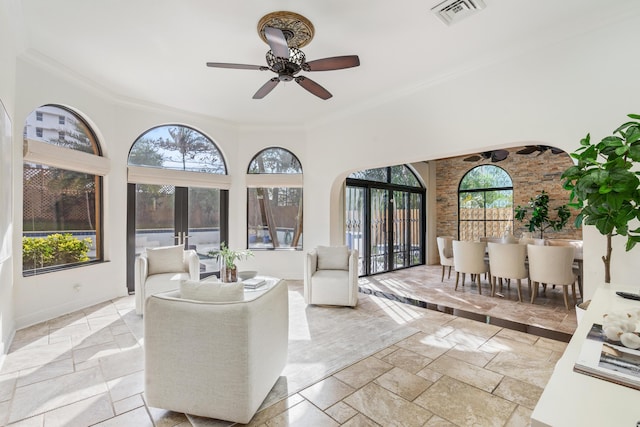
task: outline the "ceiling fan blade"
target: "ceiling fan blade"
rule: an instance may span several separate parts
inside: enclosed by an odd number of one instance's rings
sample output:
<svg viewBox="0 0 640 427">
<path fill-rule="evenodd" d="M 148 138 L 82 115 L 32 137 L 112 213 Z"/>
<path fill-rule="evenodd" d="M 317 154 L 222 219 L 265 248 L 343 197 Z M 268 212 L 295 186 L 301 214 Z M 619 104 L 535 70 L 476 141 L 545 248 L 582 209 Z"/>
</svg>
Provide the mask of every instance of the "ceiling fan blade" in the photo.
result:
<svg viewBox="0 0 640 427">
<path fill-rule="evenodd" d="M 283 58 L 288 59 L 290 55 L 289 49 L 286 38 L 281 30 L 277 28 L 271 27 L 265 27 L 264 30 L 265 36 L 272 51 L 275 56 Z"/>
<path fill-rule="evenodd" d="M 306 63 L 304 67 L 305 71 L 325 71 L 343 69 L 347 68 L 356 67 L 360 65 L 359 57 L 356 55 L 351 55 L 347 56 L 339 56 L 320 59 L 311 61 Z"/>
<path fill-rule="evenodd" d="M 564 150 L 554 147 L 550 147 L 550 149 L 553 155 L 554 154 L 559 154 L 564 152 Z"/>
<path fill-rule="evenodd" d="M 295 77 L 296 82 L 308 91 L 313 94 L 324 100 L 326 100 L 332 97 L 332 94 L 323 87 L 314 81 L 306 77 L 302 76 Z"/>
<path fill-rule="evenodd" d="M 504 160 L 508 157 L 509 153 L 509 151 L 505 150 L 494 150 L 492 153 L 491 157 L 491 161 L 495 163 L 495 162 L 499 162 Z"/>
<path fill-rule="evenodd" d="M 464 161 L 473 162 L 480 160 L 482 157 L 479 155 L 471 155 L 473 156 L 466 157 L 464 160 Z"/>
<path fill-rule="evenodd" d="M 221 68 L 236 69 L 240 69 L 255 70 L 264 71 L 270 69 L 266 66 L 252 65 L 245 64 L 223 63 L 212 62 L 208 62 L 205 64 L 209 67 Z"/>
<path fill-rule="evenodd" d="M 530 154 L 534 152 L 539 150 L 539 147 L 537 146 L 526 146 L 525 148 L 520 150 L 515 153 L 518 154 L 524 154 L 522 155 Z"/>
<path fill-rule="evenodd" d="M 268 94 L 278 85 L 280 81 L 277 77 L 273 77 L 268 81 L 253 95 L 253 99 L 262 99 Z"/>
</svg>

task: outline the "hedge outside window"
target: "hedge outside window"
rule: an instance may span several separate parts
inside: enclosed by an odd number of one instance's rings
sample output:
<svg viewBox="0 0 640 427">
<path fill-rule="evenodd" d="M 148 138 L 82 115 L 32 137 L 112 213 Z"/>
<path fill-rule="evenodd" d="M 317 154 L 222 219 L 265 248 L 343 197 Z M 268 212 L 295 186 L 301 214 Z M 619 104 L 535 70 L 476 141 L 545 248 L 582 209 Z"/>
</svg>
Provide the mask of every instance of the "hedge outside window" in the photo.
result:
<svg viewBox="0 0 640 427">
<path fill-rule="evenodd" d="M 288 150 L 277 147 L 272 147 L 261 151 L 251 161 L 248 170 L 248 175 L 256 179 L 248 179 L 248 247 L 252 249 L 289 249 L 302 250 L 303 213 L 302 208 L 302 167 L 296 156 Z"/>
<path fill-rule="evenodd" d="M 90 167 L 79 165 L 94 156 L 101 157 L 101 151 L 94 133 L 82 118 L 67 108 L 51 105 L 45 105 L 32 112 L 26 119 L 23 133 L 25 141 L 25 160 L 23 164 L 23 275 L 27 276 L 67 267 L 80 265 L 102 259 L 101 192 L 102 175 L 89 172 Z"/>
</svg>

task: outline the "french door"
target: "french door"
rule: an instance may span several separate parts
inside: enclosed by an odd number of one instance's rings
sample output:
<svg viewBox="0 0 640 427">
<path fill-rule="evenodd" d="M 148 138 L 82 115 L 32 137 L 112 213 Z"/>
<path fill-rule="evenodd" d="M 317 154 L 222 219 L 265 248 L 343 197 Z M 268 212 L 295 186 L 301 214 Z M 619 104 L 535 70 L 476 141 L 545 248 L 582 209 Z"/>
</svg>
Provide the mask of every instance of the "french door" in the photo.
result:
<svg viewBox="0 0 640 427">
<path fill-rule="evenodd" d="M 228 191 L 212 188 L 183 187 L 170 185 L 128 184 L 127 252 L 127 285 L 130 292 L 134 292 L 134 268 L 135 258 L 147 248 L 162 246 L 182 245 L 187 249 L 196 250 L 200 259 L 200 273 L 201 277 L 213 274 L 219 270 L 217 262 L 209 255 L 210 251 L 219 249 L 221 241 L 228 241 Z"/>
<path fill-rule="evenodd" d="M 348 179 L 345 202 L 345 220 L 346 240 L 348 247 L 359 250 L 359 275 L 370 275 L 399 269 L 416 265 L 424 264 L 424 192 L 406 190 L 390 184 L 354 185 L 357 181 Z"/>
</svg>

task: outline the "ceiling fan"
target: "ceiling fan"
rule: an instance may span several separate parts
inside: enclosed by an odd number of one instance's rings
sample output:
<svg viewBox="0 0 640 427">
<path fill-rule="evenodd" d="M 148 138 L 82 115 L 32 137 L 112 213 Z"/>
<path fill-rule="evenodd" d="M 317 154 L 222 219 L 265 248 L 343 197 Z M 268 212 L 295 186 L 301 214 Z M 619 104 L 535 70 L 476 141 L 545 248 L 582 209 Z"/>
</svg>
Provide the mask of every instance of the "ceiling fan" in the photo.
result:
<svg viewBox="0 0 640 427">
<path fill-rule="evenodd" d="M 260 23 L 267 23 L 258 27 L 259 34 L 265 39 L 271 49 L 266 54 L 266 65 L 253 65 L 230 63 L 206 62 L 207 67 L 266 71 L 270 70 L 278 75 L 270 79 L 253 95 L 253 99 L 262 99 L 268 94 L 281 82 L 288 82 L 293 80 L 312 94 L 324 100 L 331 98 L 332 94 L 322 86 L 306 76 L 298 75 L 301 71 L 310 72 L 336 70 L 360 66 L 358 55 L 338 56 L 320 59 L 307 62 L 305 55 L 298 47 L 304 45 L 297 41 L 299 34 L 294 33 L 301 23 L 310 31 L 303 43 L 307 43 L 313 35 L 313 27 L 307 19 L 291 12 L 273 12 L 277 15 L 275 20 L 265 21 L 271 14 L 264 17 Z M 289 25 L 283 17 L 295 20 L 295 25 Z M 281 28 L 272 25 L 279 25 Z"/>
<path fill-rule="evenodd" d="M 549 151 L 553 154 L 559 154 L 564 152 L 564 151 L 555 147 L 544 145 L 528 145 L 522 149 L 517 151 L 516 154 L 520 154 L 525 155 L 531 154 L 537 151 L 540 152 L 536 155 L 538 156 L 542 154 L 547 151 Z"/>
<path fill-rule="evenodd" d="M 464 161 L 473 162 L 478 161 L 483 159 L 486 160 L 491 159 L 491 162 L 496 163 L 504 160 L 509 156 L 509 151 L 505 150 L 494 150 L 490 151 L 487 151 L 472 155 L 463 159 Z"/>
</svg>

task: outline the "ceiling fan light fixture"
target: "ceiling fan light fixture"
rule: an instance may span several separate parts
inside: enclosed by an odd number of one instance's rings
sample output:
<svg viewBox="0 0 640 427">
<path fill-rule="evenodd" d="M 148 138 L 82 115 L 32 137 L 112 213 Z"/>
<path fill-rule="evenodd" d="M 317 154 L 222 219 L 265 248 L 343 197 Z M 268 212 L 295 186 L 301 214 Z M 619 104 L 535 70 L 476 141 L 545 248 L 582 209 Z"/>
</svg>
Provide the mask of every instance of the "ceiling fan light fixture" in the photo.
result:
<svg viewBox="0 0 640 427">
<path fill-rule="evenodd" d="M 294 47 L 290 47 L 289 50 L 290 55 L 289 58 L 283 58 L 277 57 L 270 49 L 266 54 L 266 61 L 268 66 L 272 71 L 280 73 L 281 72 L 287 72 L 296 73 L 301 70 L 302 66 L 306 61 L 305 53 L 299 49 Z"/>
</svg>

